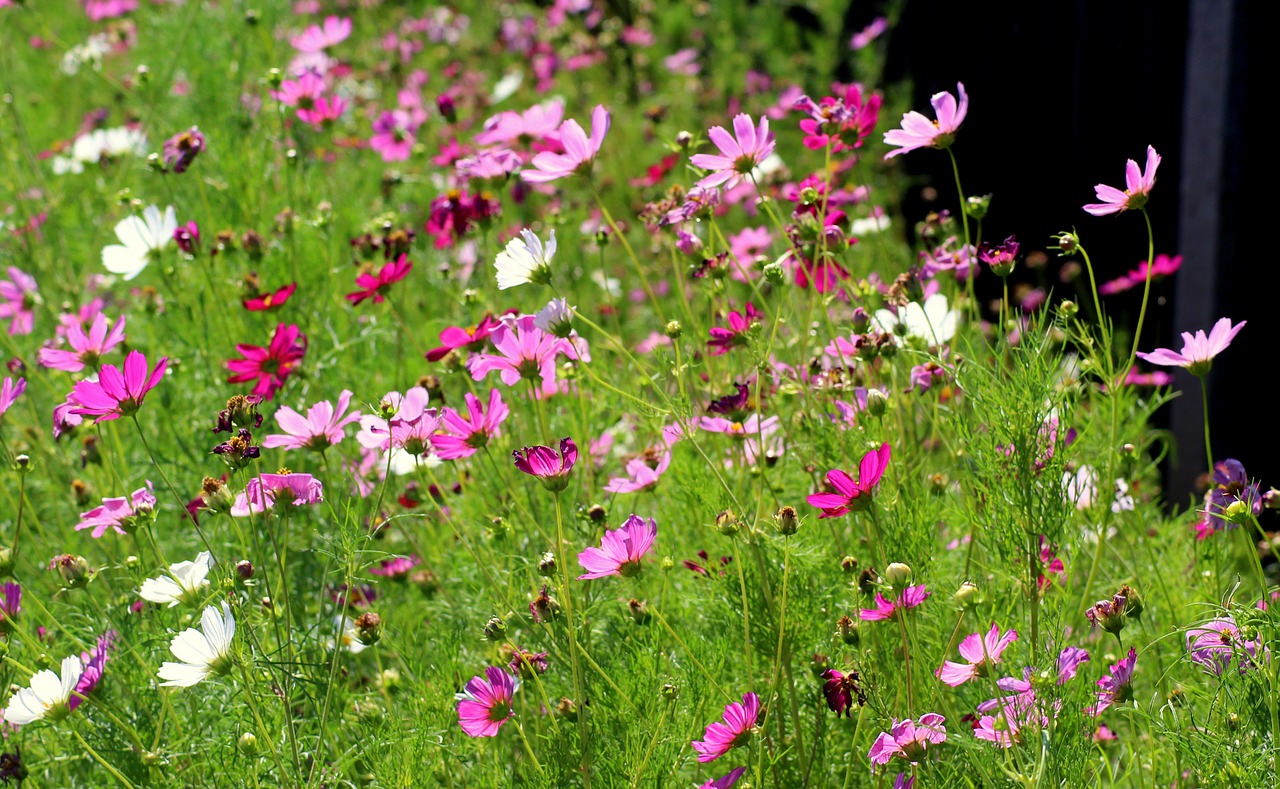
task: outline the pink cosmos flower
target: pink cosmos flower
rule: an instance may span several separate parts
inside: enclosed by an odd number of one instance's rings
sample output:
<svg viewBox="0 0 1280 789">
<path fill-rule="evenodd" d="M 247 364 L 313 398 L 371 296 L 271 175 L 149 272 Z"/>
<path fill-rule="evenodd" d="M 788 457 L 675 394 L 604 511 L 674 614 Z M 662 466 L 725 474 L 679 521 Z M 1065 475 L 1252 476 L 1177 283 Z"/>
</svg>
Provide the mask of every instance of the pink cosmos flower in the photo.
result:
<svg viewBox="0 0 1280 789">
<path fill-rule="evenodd" d="M 465 394 L 467 410 L 466 416 L 451 408 L 445 408 L 441 414 L 440 431 L 431 437 L 432 446 L 440 458 L 449 460 L 469 457 L 485 446 L 499 434 L 499 427 L 509 416 L 509 408 L 503 401 L 500 391 L 494 388 L 490 393 L 487 409 L 483 406 L 478 398 L 470 393 Z"/>
<path fill-rule="evenodd" d="M 1100 678 L 1097 683 L 1100 689 L 1097 695 L 1097 702 L 1089 709 L 1089 713 L 1096 716 L 1113 704 L 1122 702 L 1132 697 L 1132 689 L 1131 684 L 1136 664 L 1137 654 L 1135 648 L 1131 647 L 1126 657 L 1110 667 L 1111 673 Z"/>
<path fill-rule="evenodd" d="M 973 731 L 974 738 L 991 742 L 1001 748 L 1009 748 L 1022 743 L 1021 730 L 1028 712 L 1035 712 L 1033 707 L 1018 707 L 1010 704 L 1002 707 L 997 715 L 982 715 Z"/>
<path fill-rule="evenodd" d="M 460 177 L 480 180 L 503 179 L 521 168 L 523 161 L 519 154 L 507 148 L 495 148 L 480 151 L 475 155 L 458 159 L 454 166 Z"/>
<path fill-rule="evenodd" d="M 625 466 L 626 476 L 610 478 L 602 491 L 610 493 L 630 493 L 652 489 L 669 466 L 672 458 L 670 450 L 661 452 L 655 465 L 650 465 L 649 459 L 643 455 L 632 459 Z"/>
<path fill-rule="evenodd" d="M 577 460 L 578 452 L 576 445 L 569 436 L 560 440 L 558 453 L 550 447 L 540 445 L 528 447 L 513 451 L 514 464 L 518 470 L 536 477 L 549 490 L 556 492 L 563 490 L 568 484 L 568 476 Z"/>
<path fill-rule="evenodd" d="M 732 789 L 745 772 L 747 768 L 744 766 L 735 768 L 725 775 L 713 780 L 709 780 L 700 786 L 699 789 Z"/>
<path fill-rule="evenodd" d="M 913 110 L 903 115 L 900 129 L 893 129 L 884 134 L 884 143 L 899 147 L 885 155 L 886 159 L 924 147 L 948 148 L 954 140 L 957 131 L 967 115 L 968 98 L 962 83 L 957 83 L 959 101 L 948 92 L 940 92 L 933 95 L 931 101 L 937 117 L 936 122 Z"/>
<path fill-rule="evenodd" d="M 748 114 L 738 114 L 733 121 L 734 134 L 732 135 L 721 126 L 714 126 L 708 132 L 708 138 L 719 148 L 720 154 L 696 154 L 690 157 L 690 165 L 712 172 L 697 182 L 703 188 L 724 186 L 725 190 L 730 189 L 747 180 L 752 170 L 772 154 L 775 147 L 775 140 L 769 129 L 767 117 L 761 117 L 757 128 Z"/>
<path fill-rule="evenodd" d="M 485 677 L 474 677 L 467 683 L 463 692 L 457 694 L 459 723 L 465 733 L 473 737 L 495 737 L 502 725 L 513 718 L 512 699 L 520 684 L 519 680 L 500 667 L 487 667 L 485 671 Z"/>
<path fill-rule="evenodd" d="M 703 741 L 694 741 L 690 744 L 699 753 L 698 762 L 712 762 L 733 748 L 747 744 L 757 721 L 760 710 L 760 699 L 754 692 L 748 692 L 742 696 L 742 703 L 733 702 L 725 706 L 723 722 L 712 723 L 706 726 Z"/>
<path fill-rule="evenodd" d="M 429 394 L 424 387 L 412 387 L 402 395 L 397 392 L 388 393 L 381 402 L 382 415 L 372 414 L 360 417 L 361 428 L 356 440 L 364 447 L 383 451 L 402 450 L 413 456 L 424 454 L 432 445 L 432 437 L 439 425 L 440 419 L 436 408 L 428 408 Z"/>
<path fill-rule="evenodd" d="M 1256 665 L 1260 642 L 1260 638 L 1246 639 L 1232 617 L 1227 616 L 1212 620 L 1200 626 L 1189 629 L 1186 633 L 1186 646 L 1190 659 L 1218 677 L 1235 661 L 1241 674 Z"/>
<path fill-rule="evenodd" d="M 113 630 L 109 630 L 99 637 L 93 652 L 81 652 L 83 671 L 74 691 L 68 699 L 67 706 L 69 710 L 75 710 L 82 702 L 86 696 L 96 688 L 102 679 L 109 651 L 113 646 L 118 634 Z"/>
<path fill-rule="evenodd" d="M 979 633 L 971 633 L 959 644 L 959 654 L 969 662 L 965 663 L 946 661 L 937 674 L 942 683 L 955 687 L 973 679 L 986 675 L 990 665 L 1002 662 L 1002 654 L 1018 637 L 1017 631 L 1009 630 L 1001 637 L 998 627 L 993 623 L 990 630 L 985 636 Z"/>
<path fill-rule="evenodd" d="M 1116 279 L 1105 283 L 1098 288 L 1098 292 L 1102 295 L 1111 295 L 1144 285 L 1149 274 L 1153 281 L 1169 276 L 1179 271 L 1182 261 L 1182 255 L 1171 256 L 1163 254 L 1156 254 L 1154 265 L 1149 265 L 1147 261 L 1142 261 L 1137 268 Z"/>
<path fill-rule="evenodd" d="M 505 111 L 489 118 L 484 122 L 482 132 L 476 136 L 475 142 L 480 145 L 503 145 L 518 144 L 526 146 L 547 138 L 555 138 L 562 122 L 564 110 L 564 102 L 557 99 L 533 106 L 523 112 Z"/>
<path fill-rule="evenodd" d="M 578 577 L 579 581 L 613 576 L 632 577 L 641 570 L 640 559 L 651 551 L 657 534 L 657 523 L 653 518 L 645 519 L 632 513 L 619 529 L 604 532 L 600 548 L 589 547 L 578 555 L 579 564 L 589 572 Z"/>
<path fill-rule="evenodd" d="M 881 593 L 877 593 L 875 599 L 875 609 L 860 609 L 860 618 L 865 621 L 881 621 L 893 618 L 900 611 L 904 612 L 920 605 L 931 595 L 923 584 L 905 588 L 895 601 L 890 601 Z"/>
<path fill-rule="evenodd" d="M 802 143 L 811 150 L 821 150 L 830 145 L 833 152 L 841 152 L 861 147 L 877 123 L 882 97 L 874 93 L 864 98 L 861 86 L 855 83 L 845 87 L 842 97 L 827 96 L 817 103 L 805 95 L 796 101 L 796 109 L 809 113 L 810 117 L 800 121 L 800 128 L 806 135 Z"/>
<path fill-rule="evenodd" d="M 277 309 L 287 303 L 297 288 L 297 282 L 292 282 L 270 293 L 257 295 L 242 300 L 242 304 L 247 311 L 254 312 L 267 311 Z"/>
<path fill-rule="evenodd" d="M 826 476 L 827 484 L 834 488 L 834 492 L 822 492 L 811 494 L 805 499 L 809 504 L 823 510 L 820 519 L 842 516 L 848 512 L 863 509 L 869 505 L 871 495 L 878 484 L 886 468 L 891 456 L 890 445 L 886 442 L 877 449 L 864 455 L 860 462 L 859 477 L 856 483 L 844 470 L 832 469 Z"/>
<path fill-rule="evenodd" d="M 11 377 L 6 377 L 0 384 L 0 416 L 3 416 L 11 408 L 18 398 L 25 392 L 26 384 L 25 378 L 19 377 L 15 382 Z"/>
<path fill-rule="evenodd" d="M 536 154 L 531 161 L 534 170 L 521 171 L 522 179 L 530 183 L 546 183 L 576 174 L 587 175 L 610 127 L 611 119 L 610 113 L 602 106 L 598 105 L 592 112 L 592 130 L 589 138 L 576 120 L 571 119 L 563 122 L 558 131 L 560 142 L 566 152 L 562 154 L 545 151 Z"/>
<path fill-rule="evenodd" d="M 390 578 L 394 580 L 404 580 L 414 568 L 421 564 L 421 560 L 416 554 L 406 557 L 397 557 L 381 560 L 378 567 L 370 568 L 369 572 L 375 575 Z"/>
<path fill-rule="evenodd" d="M 336 16 L 328 16 L 324 21 L 323 26 L 317 25 L 312 25 L 305 29 L 303 33 L 291 39 L 291 44 L 297 51 L 305 53 L 320 52 L 347 39 L 350 35 L 352 30 L 352 20 L 348 18 L 340 18 Z"/>
<path fill-rule="evenodd" d="M 267 435 L 261 445 L 266 448 L 310 449 L 322 452 L 329 447 L 340 443 L 345 437 L 345 426 L 361 419 L 360 411 L 347 412 L 352 394 L 349 390 L 343 390 L 339 396 L 336 408 L 327 400 L 316 403 L 309 408 L 306 417 L 286 406 L 282 406 L 275 412 L 275 419 L 285 434 Z"/>
<path fill-rule="evenodd" d="M 11 320 L 7 331 L 13 336 L 30 334 L 33 329 L 34 315 L 33 310 L 38 290 L 35 279 L 18 268 L 10 266 L 8 270 L 9 279 L 0 281 L 0 316 L 0 320 Z"/>
<path fill-rule="evenodd" d="M 137 489 L 128 497 L 104 498 L 99 506 L 81 514 L 81 521 L 75 527 L 76 531 L 92 529 L 91 536 L 95 539 L 100 539 L 109 528 L 121 535 L 129 534 L 136 516 L 150 517 L 154 512 L 156 500 L 151 491 L 151 485 L 149 480 L 145 487 Z"/>
<path fill-rule="evenodd" d="M 556 393 L 557 358 L 561 353 L 572 359 L 578 358 L 573 343 L 543 331 L 535 326 L 535 316 L 528 315 L 517 318 L 505 318 L 489 337 L 499 354 L 477 353 L 467 363 L 474 380 L 482 380 L 490 371 L 498 371 L 504 384 L 514 386 L 522 380 L 534 382 L 541 380 L 540 395 L 548 396 Z"/>
<path fill-rule="evenodd" d="M 1095 187 L 1096 197 L 1103 202 L 1083 205 L 1083 210 L 1095 216 L 1102 216 L 1121 212 L 1130 209 L 1141 209 L 1146 203 L 1155 182 L 1155 174 L 1161 159 L 1152 146 L 1148 146 L 1145 168 L 1141 173 L 1135 160 L 1126 160 L 1126 187 L 1125 191 L 1100 183 Z"/>
<path fill-rule="evenodd" d="M 944 716 L 936 713 L 926 713 L 916 722 L 909 720 L 895 721 L 888 732 L 882 732 L 873 744 L 868 755 L 872 765 L 887 765 L 896 755 L 913 764 L 919 763 L 923 758 L 928 747 L 942 742 L 947 739 Z"/>
<path fill-rule="evenodd" d="M 136 10 L 138 6 L 138 0 L 83 0 L 84 9 L 89 20 L 96 21 L 115 18 Z"/>
<path fill-rule="evenodd" d="M 412 264 L 407 258 L 407 254 L 401 254 L 396 260 L 385 263 L 376 275 L 368 272 L 359 273 L 355 281 L 360 290 L 346 294 L 345 298 L 354 305 L 358 305 L 367 300 L 371 299 L 376 303 L 382 303 L 392 285 L 404 279 L 412 269 Z"/>
<path fill-rule="evenodd" d="M 72 349 L 42 348 L 38 351 L 38 362 L 45 367 L 70 372 L 78 372 L 87 367 L 95 367 L 102 357 L 124 341 L 126 321 L 124 316 L 119 317 L 108 333 L 108 321 L 104 314 L 99 313 L 94 318 L 87 335 L 80 323 L 74 323 L 67 327 L 65 337 Z"/>
<path fill-rule="evenodd" d="M 748 342 L 748 332 L 751 328 L 752 324 L 757 322 L 764 315 L 748 300 L 742 313 L 735 310 L 730 311 L 726 317 L 728 327 L 712 327 L 708 330 L 710 337 L 706 345 L 711 348 L 711 355 L 723 355 L 735 348 L 744 347 Z"/>
<path fill-rule="evenodd" d="M 236 349 L 245 358 L 228 360 L 225 365 L 233 374 L 227 379 L 228 383 L 243 383 L 257 380 L 252 393 L 269 400 L 273 398 L 305 356 L 308 345 L 307 338 L 296 324 L 278 324 L 267 347 L 237 344 Z"/>
<path fill-rule="evenodd" d="M 291 504 L 295 506 L 313 505 L 324 500 L 322 482 L 309 474 L 299 473 L 264 473 L 250 479 L 244 492 L 239 493 L 229 513 L 236 517 L 243 517 L 253 513 L 261 513 L 278 503 Z"/>
<path fill-rule="evenodd" d="M 1198 377 L 1206 376 L 1211 368 L 1213 359 L 1228 347 L 1234 338 L 1247 322 L 1243 321 L 1233 327 L 1230 318 L 1221 318 L 1213 327 L 1207 337 L 1203 330 L 1198 330 L 1194 336 L 1187 332 L 1182 332 L 1183 347 L 1181 353 L 1162 348 L 1149 353 L 1138 352 L 1136 356 L 1153 364 L 1165 366 L 1182 366 Z"/>
<path fill-rule="evenodd" d="M 391 111 L 384 111 L 373 124 L 373 135 L 368 146 L 379 153 L 386 162 L 409 160 L 416 141 L 416 133 L 422 122 L 408 111 L 398 109 Z"/>
<path fill-rule="evenodd" d="M 97 416 L 95 423 L 114 420 L 123 416 L 133 416 L 141 406 L 147 393 L 157 385 L 163 377 L 168 364 L 168 357 L 161 358 L 154 370 L 148 374 L 148 365 L 144 355 L 136 350 L 127 355 L 122 371 L 113 365 L 103 364 L 96 381 L 83 381 L 76 383 L 67 401 L 72 405 L 70 413 L 80 417 Z"/>
</svg>

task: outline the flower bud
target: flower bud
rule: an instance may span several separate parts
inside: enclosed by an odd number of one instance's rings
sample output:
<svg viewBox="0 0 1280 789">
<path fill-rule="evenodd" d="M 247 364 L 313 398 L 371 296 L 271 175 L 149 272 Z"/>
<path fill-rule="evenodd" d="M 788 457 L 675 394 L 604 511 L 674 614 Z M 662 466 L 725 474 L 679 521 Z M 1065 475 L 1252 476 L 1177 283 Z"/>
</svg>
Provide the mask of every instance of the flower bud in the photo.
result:
<svg viewBox="0 0 1280 789">
<path fill-rule="evenodd" d="M 683 150 L 687 149 L 691 144 L 693 140 L 693 135 L 688 131 L 682 130 L 675 136 L 675 142 L 678 147 Z"/>
<path fill-rule="evenodd" d="M 785 276 L 785 271 L 780 263 L 774 261 L 764 265 L 762 271 L 767 282 L 773 285 L 777 285 L 781 283 Z"/>
<path fill-rule="evenodd" d="M 450 123 L 455 122 L 457 118 L 455 102 L 452 97 L 447 94 L 442 94 L 436 97 L 436 105 L 438 110 L 443 118 Z"/>
<path fill-rule="evenodd" d="M 572 700 L 566 697 L 562 697 L 556 705 L 556 712 L 562 717 L 568 720 L 576 721 L 578 714 L 577 704 Z"/>
<path fill-rule="evenodd" d="M 888 564 L 884 576 L 884 581 L 895 589 L 904 589 L 909 583 L 912 576 L 912 570 L 908 565 L 896 562 Z"/>
<path fill-rule="evenodd" d="M 980 221 L 987 215 L 993 195 L 989 194 L 982 196 L 970 196 L 966 198 L 964 209 L 969 216 Z"/>
<path fill-rule="evenodd" d="M 628 601 L 628 606 L 629 612 L 636 624 L 643 625 L 648 624 L 651 616 L 645 601 L 633 598 Z"/>
<path fill-rule="evenodd" d="M 237 747 L 243 754 L 250 755 L 255 753 L 257 749 L 256 736 L 250 732 L 246 732 L 240 736 L 237 742 Z"/>
<path fill-rule="evenodd" d="M 725 536 L 732 537 L 736 535 L 743 525 L 734 512 L 730 509 L 726 509 L 716 516 L 714 526 L 719 533 Z"/>
<path fill-rule="evenodd" d="M 55 557 L 50 561 L 49 568 L 57 570 L 64 584 L 69 588 L 83 588 L 87 586 L 92 576 L 92 571 L 86 559 L 82 556 L 67 554 L 62 554 Z"/>
<path fill-rule="evenodd" d="M 1058 313 L 1067 319 L 1073 318 L 1079 311 L 1079 307 L 1074 301 L 1068 300 L 1063 300 L 1058 306 Z"/>
<path fill-rule="evenodd" d="M 490 618 L 484 627 L 483 631 L 485 640 L 500 642 L 505 640 L 507 632 L 507 624 L 500 618 L 495 616 Z"/>
<path fill-rule="evenodd" d="M 272 68 L 267 71 L 266 78 L 268 85 L 274 89 L 279 89 L 283 80 L 282 72 L 277 68 Z"/>
<path fill-rule="evenodd" d="M 671 320 L 666 325 L 664 331 L 666 337 L 673 339 L 677 339 L 681 337 L 683 333 L 683 329 L 681 323 L 676 320 Z"/>
<path fill-rule="evenodd" d="M 31 469 L 31 465 L 29 456 L 25 454 L 19 454 L 14 459 L 14 469 L 20 474 L 26 475 Z"/>
<path fill-rule="evenodd" d="M 541 554 L 538 563 L 538 570 L 541 575 L 545 577 L 553 577 L 556 572 L 556 558 L 553 551 L 547 551 Z"/>
<path fill-rule="evenodd" d="M 236 576 L 242 581 L 246 581 L 254 577 L 255 571 L 253 564 L 248 560 L 241 560 L 236 563 L 235 568 Z"/>
<path fill-rule="evenodd" d="M 678 699 L 680 694 L 680 688 L 676 685 L 669 683 L 665 683 L 660 690 L 660 696 L 665 700 L 670 701 L 674 701 Z"/>
<path fill-rule="evenodd" d="M 841 570 L 846 574 L 852 574 L 857 572 L 859 567 L 859 562 L 854 556 L 844 556 L 841 561 Z"/>
<path fill-rule="evenodd" d="M 775 525 L 779 533 L 784 536 L 794 535 L 798 529 L 798 516 L 796 510 L 790 506 L 783 506 L 777 512 L 774 517 Z"/>
<path fill-rule="evenodd" d="M 360 643 L 366 646 L 371 646 L 375 644 L 381 639 L 383 626 L 380 616 L 373 612 L 364 612 L 356 619 L 354 624 L 356 636 Z"/>
<path fill-rule="evenodd" d="M 857 622 L 846 615 L 841 617 L 837 622 L 836 627 L 837 634 L 845 644 L 852 646 L 858 644 L 860 639 Z"/>
<path fill-rule="evenodd" d="M 981 591 L 977 584 L 970 581 L 964 581 L 955 593 L 954 598 L 958 603 L 966 608 L 971 608 L 980 603 L 982 598 Z"/>
<path fill-rule="evenodd" d="M 866 412 L 871 416 L 877 418 L 882 417 L 887 410 L 888 404 L 888 398 L 880 389 L 870 389 L 867 394 L 866 401 Z"/>
<path fill-rule="evenodd" d="M 1262 494 L 1261 500 L 1264 507 L 1271 510 L 1280 509 L 1280 491 L 1275 488 L 1271 488 L 1266 493 Z"/>
<path fill-rule="evenodd" d="M 1079 237 L 1072 231 L 1064 231 L 1052 237 L 1057 244 L 1060 250 L 1060 255 L 1070 255 L 1075 253 L 1079 246 Z"/>
<path fill-rule="evenodd" d="M 865 333 L 870 326 L 870 315 L 861 307 L 855 308 L 851 317 L 851 325 L 853 333 L 860 334 Z"/>
<path fill-rule="evenodd" d="M 0 577 L 8 577 L 13 575 L 14 568 L 15 564 L 13 552 L 11 548 L 5 547 L 0 549 Z"/>
</svg>

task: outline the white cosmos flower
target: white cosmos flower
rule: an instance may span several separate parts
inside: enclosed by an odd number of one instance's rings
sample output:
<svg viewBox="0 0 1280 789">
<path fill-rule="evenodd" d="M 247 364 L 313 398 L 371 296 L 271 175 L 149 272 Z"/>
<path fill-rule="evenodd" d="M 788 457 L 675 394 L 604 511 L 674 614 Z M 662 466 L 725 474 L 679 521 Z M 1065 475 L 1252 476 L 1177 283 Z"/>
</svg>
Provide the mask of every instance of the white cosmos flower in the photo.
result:
<svg viewBox="0 0 1280 789">
<path fill-rule="evenodd" d="M 361 653 L 367 646 L 360 641 L 360 635 L 353 619 L 339 615 L 335 619 L 335 624 L 341 627 L 341 633 L 338 640 L 339 644 L 353 654 Z M 331 649 L 335 646 L 331 639 L 329 645 Z"/>
<path fill-rule="evenodd" d="M 168 246 L 178 225 L 174 208 L 170 205 L 162 215 L 158 207 L 153 205 L 146 208 L 141 218 L 132 215 L 120 221 L 115 228 L 115 232 L 122 244 L 105 246 L 102 252 L 103 265 L 109 272 L 122 275 L 124 280 L 132 280 L 147 266 L 153 253 Z"/>
<path fill-rule="evenodd" d="M 202 588 L 208 586 L 207 576 L 215 563 L 209 551 L 201 551 L 194 561 L 184 561 L 169 566 L 169 574 L 144 581 L 139 593 L 144 600 L 158 604 L 166 604 L 170 607 L 176 606 L 185 599 L 193 600 Z"/>
<path fill-rule="evenodd" d="M 918 339 L 931 346 L 940 346 L 953 338 L 957 327 L 960 312 L 948 309 L 948 300 L 942 293 L 935 293 L 924 301 L 923 307 L 918 302 L 912 302 L 896 311 L 885 309 L 877 310 L 871 320 L 880 331 L 892 335 L 897 343 L 902 345 L 903 337 Z"/>
<path fill-rule="evenodd" d="M 4 721 L 14 725 L 23 725 L 48 717 L 55 719 L 66 712 L 71 695 L 81 679 L 84 667 L 79 656 L 70 656 L 63 659 L 61 666 L 61 676 L 48 669 L 37 672 L 32 676 L 29 687 L 21 689 L 13 696 L 4 712 Z"/>
<path fill-rule="evenodd" d="M 523 73 L 519 71 L 513 71 L 504 75 L 494 86 L 490 98 L 490 104 L 498 104 L 513 95 L 523 81 Z"/>
<path fill-rule="evenodd" d="M 512 239 L 503 251 L 498 253 L 495 259 L 495 265 L 499 290 L 507 289 L 531 282 L 548 282 L 550 278 L 550 262 L 556 252 L 557 246 L 554 229 L 545 247 L 537 235 L 527 228 L 520 231 L 520 238 Z"/>
<path fill-rule="evenodd" d="M 161 686 L 190 687 L 204 680 L 212 673 L 219 673 L 229 667 L 230 658 L 228 654 L 235 632 L 236 623 L 227 603 L 223 601 L 221 615 L 216 607 L 205 607 L 201 620 L 201 630 L 190 628 L 175 636 L 169 649 L 180 662 L 164 662 L 157 675 L 166 681 Z"/>
</svg>

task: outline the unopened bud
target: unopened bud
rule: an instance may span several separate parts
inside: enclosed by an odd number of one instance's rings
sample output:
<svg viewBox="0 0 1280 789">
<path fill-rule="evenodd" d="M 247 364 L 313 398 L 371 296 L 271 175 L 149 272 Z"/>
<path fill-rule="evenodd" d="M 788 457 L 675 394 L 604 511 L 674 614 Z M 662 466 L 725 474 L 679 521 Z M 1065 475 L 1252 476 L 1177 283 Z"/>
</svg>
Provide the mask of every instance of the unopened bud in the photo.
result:
<svg viewBox="0 0 1280 789">
<path fill-rule="evenodd" d="M 241 560 L 236 563 L 235 568 L 236 576 L 242 581 L 246 581 L 254 577 L 255 571 L 253 564 L 248 560 Z"/>
<path fill-rule="evenodd" d="M 763 265 L 763 274 L 767 282 L 774 285 L 780 284 L 784 280 L 785 272 L 782 265 L 775 261 Z"/>
<path fill-rule="evenodd" d="M 901 589 L 906 587 L 910 582 L 912 575 L 912 570 L 907 564 L 894 562 L 888 565 L 884 574 L 884 578 L 885 582 L 895 589 Z"/>
<path fill-rule="evenodd" d="M 888 404 L 888 398 L 880 389 L 872 389 L 867 393 L 866 402 L 866 411 L 870 416 L 878 418 L 884 415 L 887 410 Z"/>
<path fill-rule="evenodd" d="M 855 557 L 851 556 L 846 556 L 842 558 L 840 565 L 842 570 L 846 574 L 852 574 L 858 571 L 859 563 Z"/>
<path fill-rule="evenodd" d="M 237 744 L 237 748 L 243 753 L 247 755 L 255 753 L 257 749 L 256 736 L 250 732 L 246 732 L 239 737 Z"/>
<path fill-rule="evenodd" d="M 677 339 L 681 337 L 683 333 L 683 329 L 681 323 L 675 320 L 671 320 L 666 325 L 664 331 L 666 337 L 673 339 Z"/>
<path fill-rule="evenodd" d="M 678 132 L 675 138 L 675 142 L 678 147 L 683 150 L 688 148 L 691 144 L 693 140 L 693 136 L 689 131 L 683 130 Z"/>
<path fill-rule="evenodd" d="M 538 564 L 538 570 L 541 575 L 545 577 L 553 577 L 556 572 L 556 558 L 554 552 L 550 551 L 546 551 L 540 556 Z"/>
<path fill-rule="evenodd" d="M 669 683 L 665 683 L 660 690 L 660 694 L 663 699 L 669 701 L 674 701 L 678 699 L 680 694 L 680 688 L 676 685 Z"/>
<path fill-rule="evenodd" d="M 375 644 L 381 639 L 383 626 L 380 616 L 373 612 L 364 612 L 356 619 L 354 625 L 357 638 L 364 646 L 371 646 Z"/>
<path fill-rule="evenodd" d="M 857 622 L 846 615 L 841 617 L 837 622 L 836 629 L 839 636 L 844 643 L 848 645 L 856 645 L 860 639 Z"/>
<path fill-rule="evenodd" d="M 507 624 L 500 618 L 495 616 L 489 619 L 483 630 L 484 636 L 486 640 L 498 642 L 505 640 L 507 632 Z"/>
<path fill-rule="evenodd" d="M 633 598 L 628 601 L 628 609 L 631 616 L 636 623 L 640 625 L 648 624 L 651 616 L 646 602 Z"/>
<path fill-rule="evenodd" d="M 727 508 L 716 516 L 714 525 L 716 530 L 722 535 L 732 537 L 738 533 L 742 525 L 734 512 Z"/>
<path fill-rule="evenodd" d="M 970 581 L 964 581 L 954 595 L 954 599 L 963 606 L 967 608 L 971 608 L 981 602 L 981 591 L 977 584 Z"/>
<path fill-rule="evenodd" d="M 775 525 L 780 535 L 789 536 L 795 534 L 798 529 L 798 516 L 796 510 L 790 506 L 783 506 L 777 512 L 774 517 Z"/>
<path fill-rule="evenodd" d="M 1074 317 L 1079 311 L 1079 307 L 1074 301 L 1068 300 L 1064 300 L 1059 304 L 1058 309 L 1059 313 L 1065 318 L 1069 319 Z"/>
<path fill-rule="evenodd" d="M 1052 237 L 1057 244 L 1062 255 L 1067 255 L 1074 254 L 1077 250 L 1079 246 L 1079 238 L 1074 232 L 1068 231 L 1064 231 Z"/>
</svg>

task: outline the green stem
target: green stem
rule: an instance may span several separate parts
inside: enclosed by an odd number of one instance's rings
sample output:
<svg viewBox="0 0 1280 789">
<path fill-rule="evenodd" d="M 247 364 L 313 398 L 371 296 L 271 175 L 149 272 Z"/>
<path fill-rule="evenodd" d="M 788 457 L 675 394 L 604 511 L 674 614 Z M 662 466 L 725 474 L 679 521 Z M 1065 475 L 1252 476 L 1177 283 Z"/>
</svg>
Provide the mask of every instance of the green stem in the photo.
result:
<svg viewBox="0 0 1280 789">
<path fill-rule="evenodd" d="M 109 763 L 83 739 L 79 732 L 72 728 L 72 734 L 89 755 L 105 769 L 123 786 L 129 789 L 133 789 L 133 785 L 114 767 Z"/>
<path fill-rule="evenodd" d="M 1118 385 L 1127 377 L 1129 371 L 1133 366 L 1140 340 L 1148 304 L 1154 261 L 1154 240 L 1152 228 L 1149 216 L 1145 208 L 1141 211 L 1146 224 L 1148 239 L 1147 267 L 1145 274 L 1143 297 L 1131 352 L 1119 378 Z"/>
<path fill-rule="evenodd" d="M 568 545 L 564 537 L 562 505 L 558 492 L 555 499 L 557 546 L 557 561 L 562 573 L 566 628 L 569 642 L 573 684 L 578 710 L 577 719 L 579 731 L 584 786 L 590 787 L 590 772 L 589 731 L 587 721 L 586 698 L 578 644 L 576 633 L 576 620 L 574 614 L 568 556 Z"/>
</svg>

